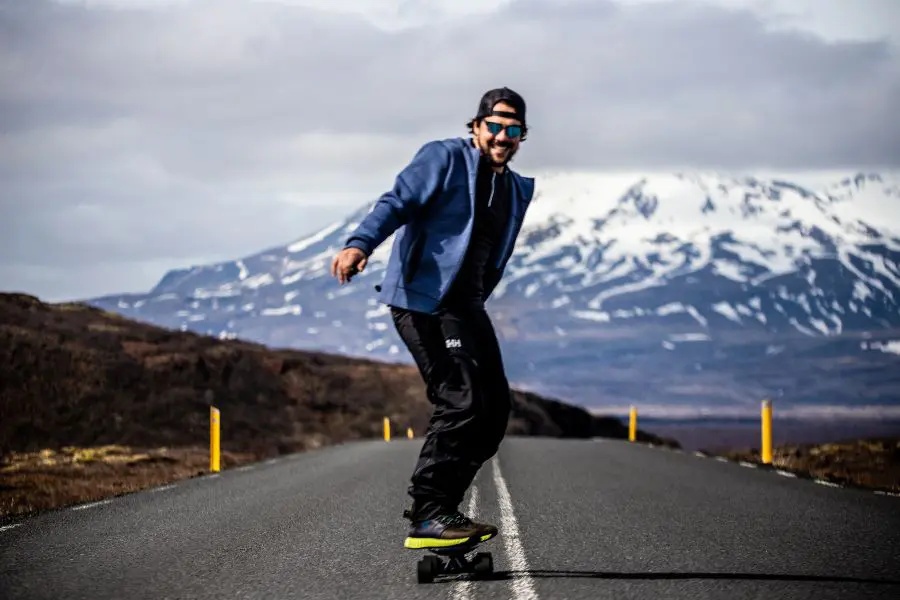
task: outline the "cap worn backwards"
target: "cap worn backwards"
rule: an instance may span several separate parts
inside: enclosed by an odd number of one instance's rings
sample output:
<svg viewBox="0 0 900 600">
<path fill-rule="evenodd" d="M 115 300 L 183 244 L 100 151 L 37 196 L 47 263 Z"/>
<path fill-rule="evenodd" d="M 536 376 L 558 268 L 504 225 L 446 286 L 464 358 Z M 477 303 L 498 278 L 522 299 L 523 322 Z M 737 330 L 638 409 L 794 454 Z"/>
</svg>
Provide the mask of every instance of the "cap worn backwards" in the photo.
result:
<svg viewBox="0 0 900 600">
<path fill-rule="evenodd" d="M 483 95 L 480 101 L 477 111 L 476 116 L 467 123 L 467 127 L 471 129 L 475 122 L 487 116 L 493 115 L 498 116 L 518 119 L 525 130 L 526 126 L 526 104 L 521 95 L 507 87 L 502 87 L 490 90 Z M 495 111 L 494 108 L 500 102 L 504 102 L 513 108 L 513 112 L 507 111 Z"/>
</svg>

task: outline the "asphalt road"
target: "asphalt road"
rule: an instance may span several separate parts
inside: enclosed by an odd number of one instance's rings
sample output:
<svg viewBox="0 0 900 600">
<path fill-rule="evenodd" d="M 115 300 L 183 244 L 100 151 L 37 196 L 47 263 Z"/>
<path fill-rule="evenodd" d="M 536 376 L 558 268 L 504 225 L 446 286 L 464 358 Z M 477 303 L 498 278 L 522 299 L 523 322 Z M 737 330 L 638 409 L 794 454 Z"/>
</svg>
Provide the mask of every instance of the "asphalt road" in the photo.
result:
<svg viewBox="0 0 900 600">
<path fill-rule="evenodd" d="M 481 581 L 451 580 L 419 585 L 415 566 L 423 552 L 404 549 L 406 486 L 420 441 L 365 442 L 327 448 L 117 498 L 105 503 L 50 512 L 0 530 L 0 598 L 130 598 L 304 598 L 377 599 L 444 598 L 456 600 L 592 598 L 726 598 L 900 598 L 900 498 L 818 484 L 685 453 L 609 440 L 506 439 L 497 458 L 484 466 L 465 502 L 480 517 L 500 524 L 502 536 L 480 547 L 494 553 L 495 578 Z"/>
</svg>

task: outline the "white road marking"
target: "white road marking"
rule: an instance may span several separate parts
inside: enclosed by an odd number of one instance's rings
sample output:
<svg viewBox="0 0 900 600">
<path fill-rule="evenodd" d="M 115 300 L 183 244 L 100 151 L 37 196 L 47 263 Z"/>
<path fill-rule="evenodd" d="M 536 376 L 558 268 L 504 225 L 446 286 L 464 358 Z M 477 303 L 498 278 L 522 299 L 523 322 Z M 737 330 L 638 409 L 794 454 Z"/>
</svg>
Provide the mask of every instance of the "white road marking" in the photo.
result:
<svg viewBox="0 0 900 600">
<path fill-rule="evenodd" d="M 12 529 L 21 525 L 21 523 L 15 523 L 17 524 L 13 524 L 0 527 L 0 532 Z"/>
<path fill-rule="evenodd" d="M 780 475 L 785 477 L 796 478 L 797 476 L 793 473 L 787 471 L 781 470 L 776 470 L 776 473 Z"/>
<path fill-rule="evenodd" d="M 887 492 L 885 491 L 878 490 L 873 493 L 879 495 L 895 497 L 900 497 L 900 493 Z"/>
<path fill-rule="evenodd" d="M 472 586 L 472 582 L 467 579 L 458 582 L 453 591 L 452 597 L 455 600 L 468 600 L 471 598 Z M 466 515 L 475 520 L 478 496 L 478 490 L 474 485 L 471 489 L 471 494 Z"/>
<path fill-rule="evenodd" d="M 175 488 L 177 486 L 173 484 L 169 485 L 167 485 L 151 490 L 152 493 L 156 493 L 164 491 Z"/>
<path fill-rule="evenodd" d="M 517 573 L 510 582 L 514 600 L 538 600 L 537 594 L 534 589 L 532 580 L 528 573 L 528 567 L 524 551 L 520 539 L 520 535 L 516 518 L 514 514 L 511 498 L 505 481 L 502 475 L 496 455 L 493 460 L 494 481 L 497 488 L 501 517 L 501 538 L 504 542 L 512 570 Z"/>
<path fill-rule="evenodd" d="M 755 468 L 758 466 L 755 464 L 743 461 L 740 461 L 739 464 L 740 466 L 750 468 Z"/>
<path fill-rule="evenodd" d="M 819 479 L 814 480 L 816 484 L 824 485 L 830 487 L 840 487 L 840 485 L 838 484 L 823 480 Z"/>
<path fill-rule="evenodd" d="M 82 510 L 111 503 L 111 500 L 104 500 L 100 501 L 89 503 L 78 506 L 72 508 L 72 510 Z"/>
<path fill-rule="evenodd" d="M 266 460 L 264 464 L 269 465 L 276 464 L 278 461 L 278 459 L 274 458 L 272 459 L 270 459 Z"/>
<path fill-rule="evenodd" d="M 720 457 L 715 457 L 715 460 L 719 462 L 729 462 L 729 460 L 727 458 L 719 456 Z"/>
<path fill-rule="evenodd" d="M 698 451 L 694 451 L 696 452 L 693 452 L 694 456 L 701 457 L 706 457 L 706 454 L 703 453 Z"/>
<path fill-rule="evenodd" d="M 255 467 L 252 465 L 244 465 L 246 466 L 239 467 L 234 470 L 236 471 L 245 471 L 253 469 Z"/>
</svg>

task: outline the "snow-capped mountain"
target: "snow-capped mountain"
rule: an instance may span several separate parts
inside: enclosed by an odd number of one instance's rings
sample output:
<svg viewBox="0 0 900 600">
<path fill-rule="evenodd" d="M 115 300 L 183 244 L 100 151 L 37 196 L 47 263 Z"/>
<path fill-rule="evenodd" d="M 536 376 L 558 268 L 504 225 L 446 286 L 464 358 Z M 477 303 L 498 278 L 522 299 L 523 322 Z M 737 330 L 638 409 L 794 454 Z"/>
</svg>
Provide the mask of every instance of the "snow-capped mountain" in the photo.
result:
<svg viewBox="0 0 900 600">
<path fill-rule="evenodd" d="M 833 188 L 839 195 L 817 194 L 789 182 L 679 174 L 640 179 L 622 193 L 611 208 L 597 211 L 598 198 L 585 189 L 582 193 L 567 192 L 567 178 L 548 178 L 537 200 L 537 209 L 524 229 L 520 245 L 498 293 L 534 299 L 536 308 L 562 311 L 575 318 L 603 322 L 640 317 L 665 317 L 668 322 L 690 322 L 704 329 L 737 326 L 780 332 L 790 327 L 808 335 L 838 333 L 844 330 L 900 325 L 900 185 L 886 185 L 879 176 L 858 177 Z M 890 203 L 894 208 L 893 223 L 885 221 Z M 865 202 L 856 202 L 857 191 L 864 191 Z M 882 202 L 874 202 L 872 186 Z"/>
<path fill-rule="evenodd" d="M 537 177 L 537 191 L 509 266 L 489 305 L 501 338 L 512 381 L 590 405 L 587 392 L 626 403 L 639 399 L 634 379 L 663 404 L 702 396 L 713 403 L 756 401 L 759 394 L 784 394 L 795 387 L 786 379 L 759 380 L 742 371 L 745 385 L 730 385 L 724 395 L 691 390 L 713 364 L 719 371 L 702 385 L 721 380 L 737 362 L 753 360 L 784 362 L 784 357 L 800 351 L 832 356 L 852 354 L 856 360 L 896 361 L 891 338 L 900 328 L 900 185 L 893 178 L 861 173 L 817 191 L 786 181 L 682 173 L 641 177 L 562 174 Z M 402 361 L 410 360 L 394 331 L 387 308 L 376 303 L 374 285 L 379 282 L 390 251 L 390 239 L 375 252 L 366 271 L 342 288 L 329 274 L 330 260 L 369 209 L 367 204 L 348 217 L 298 241 L 229 262 L 168 272 L 149 294 L 100 297 L 93 304 L 160 325 L 226 337 L 236 336 L 273 345 L 314 349 Z M 867 398 L 874 403 L 889 402 L 887 393 Z M 647 388 L 651 372 L 664 379 Z M 852 392 L 831 394 L 846 403 Z"/>
</svg>

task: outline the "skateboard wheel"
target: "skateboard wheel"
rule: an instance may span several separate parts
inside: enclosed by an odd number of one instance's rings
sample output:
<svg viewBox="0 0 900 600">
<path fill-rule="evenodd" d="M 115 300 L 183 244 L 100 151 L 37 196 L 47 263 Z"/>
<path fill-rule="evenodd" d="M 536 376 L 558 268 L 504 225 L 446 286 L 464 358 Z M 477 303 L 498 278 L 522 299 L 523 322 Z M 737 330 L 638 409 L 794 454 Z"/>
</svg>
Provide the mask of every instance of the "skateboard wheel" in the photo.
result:
<svg viewBox="0 0 900 600">
<path fill-rule="evenodd" d="M 486 552 L 476 554 L 476 555 L 473 561 L 473 568 L 476 575 L 481 576 L 485 576 L 491 574 L 493 571 L 493 565 L 492 554 L 487 552 Z"/>
<path fill-rule="evenodd" d="M 426 556 L 419 561 L 417 567 L 417 578 L 419 583 L 430 583 L 434 581 L 435 575 L 439 572 L 440 562 L 438 558 L 433 556 Z"/>
</svg>

